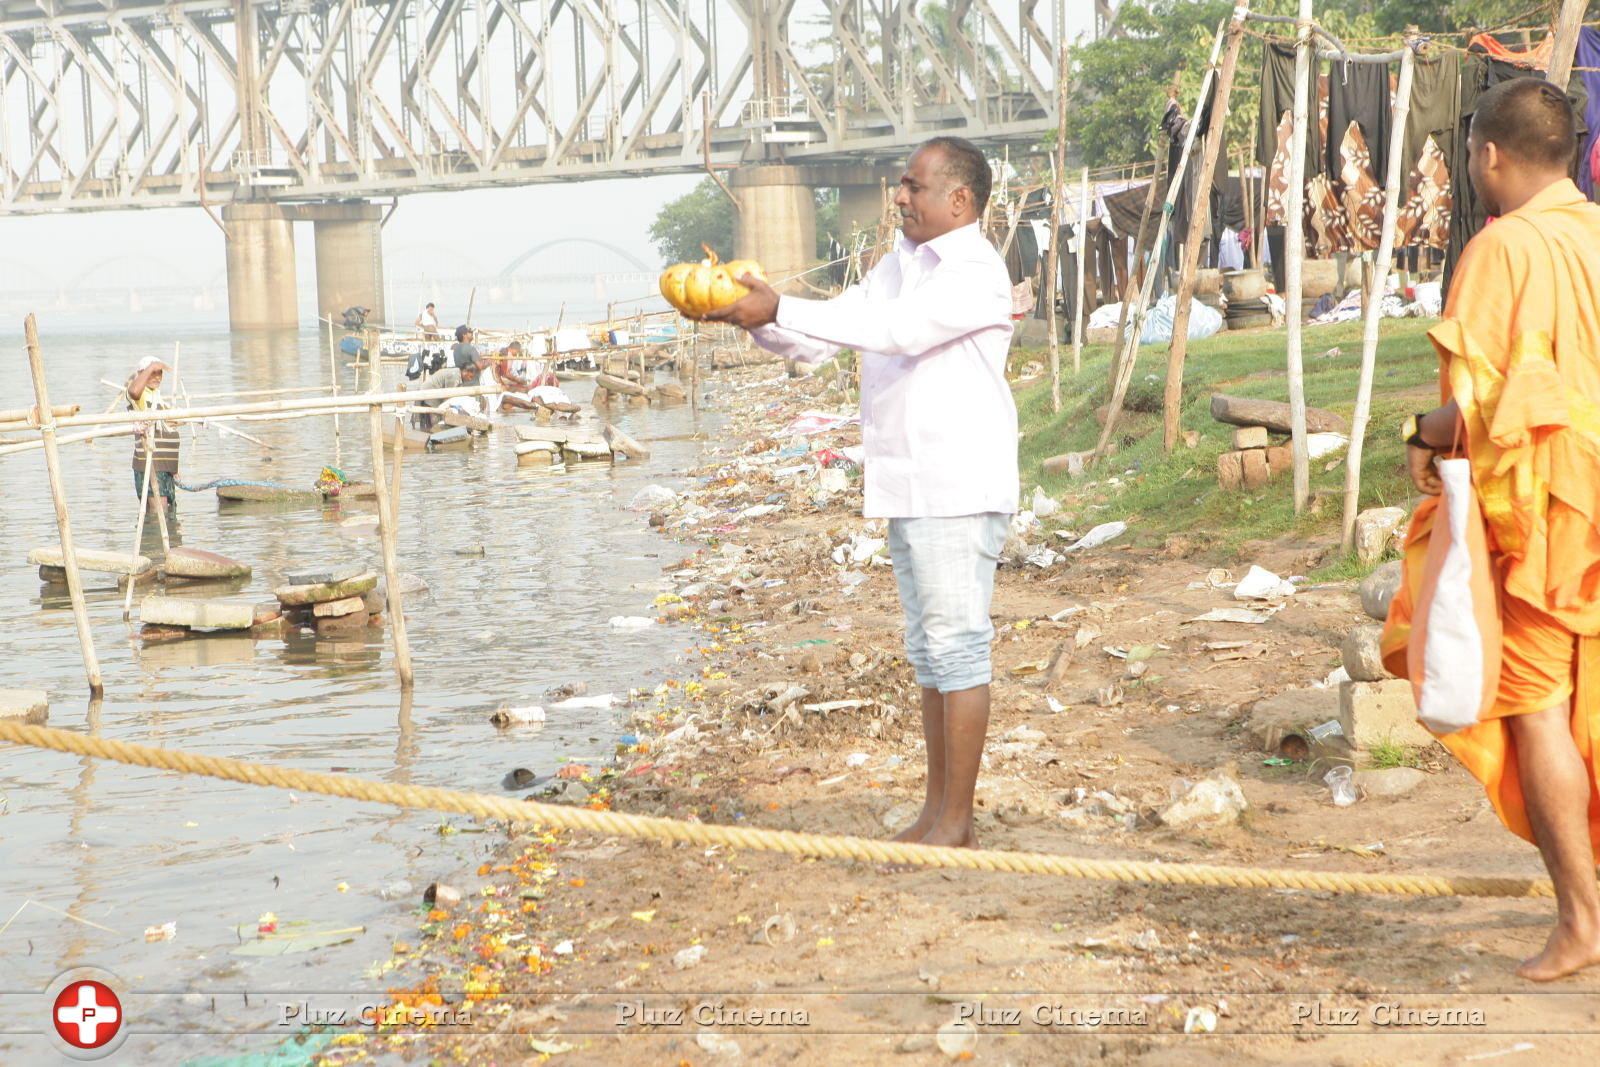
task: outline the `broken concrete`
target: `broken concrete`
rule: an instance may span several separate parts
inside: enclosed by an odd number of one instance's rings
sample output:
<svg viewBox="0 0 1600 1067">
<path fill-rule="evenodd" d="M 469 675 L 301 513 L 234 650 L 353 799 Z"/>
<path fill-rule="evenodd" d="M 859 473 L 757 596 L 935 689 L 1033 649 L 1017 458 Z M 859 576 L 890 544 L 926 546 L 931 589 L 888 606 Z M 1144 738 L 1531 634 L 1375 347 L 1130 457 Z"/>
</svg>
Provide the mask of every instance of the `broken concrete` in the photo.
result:
<svg viewBox="0 0 1600 1067">
<path fill-rule="evenodd" d="M 1373 564 L 1385 554 L 1395 536 L 1407 524 L 1408 514 L 1403 507 L 1385 507 L 1365 510 L 1359 513 L 1355 521 L 1355 547 L 1358 560 L 1366 564 Z"/>
<path fill-rule="evenodd" d="M 1415 748 L 1431 747 L 1437 741 L 1415 720 L 1416 707 L 1410 681 L 1396 680 L 1369 682 L 1349 681 L 1341 683 L 1339 689 L 1339 717 L 1345 738 L 1355 748 L 1364 749 L 1379 743 L 1389 743 Z"/>
<path fill-rule="evenodd" d="M 153 568 L 151 559 L 141 555 L 76 548 L 77 563 L 79 570 L 126 575 L 139 575 Z M 29 552 L 28 562 L 35 565 L 65 568 L 64 554 L 58 544 L 33 549 Z"/>
<path fill-rule="evenodd" d="M 313 605 L 313 616 L 318 619 L 343 616 L 366 610 L 364 597 L 370 594 L 370 590 L 367 594 L 355 595 L 335 600 L 319 602 Z"/>
</svg>

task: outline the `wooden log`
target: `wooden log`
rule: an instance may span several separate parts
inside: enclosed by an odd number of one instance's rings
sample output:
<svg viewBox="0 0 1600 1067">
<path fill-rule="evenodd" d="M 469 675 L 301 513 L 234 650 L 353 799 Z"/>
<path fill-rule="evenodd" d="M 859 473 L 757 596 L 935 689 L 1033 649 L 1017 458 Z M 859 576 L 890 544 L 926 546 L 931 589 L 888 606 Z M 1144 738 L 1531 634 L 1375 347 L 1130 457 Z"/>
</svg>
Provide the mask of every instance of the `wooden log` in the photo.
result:
<svg viewBox="0 0 1600 1067">
<path fill-rule="evenodd" d="M 1291 432 L 1291 404 L 1278 401 L 1253 399 L 1214 394 L 1211 399 L 1211 416 L 1219 422 L 1242 427 L 1260 426 L 1276 433 L 1286 434 Z M 1340 415 L 1322 409 L 1306 408 L 1304 412 L 1304 425 L 1306 432 L 1346 432 L 1349 426 Z"/>
</svg>

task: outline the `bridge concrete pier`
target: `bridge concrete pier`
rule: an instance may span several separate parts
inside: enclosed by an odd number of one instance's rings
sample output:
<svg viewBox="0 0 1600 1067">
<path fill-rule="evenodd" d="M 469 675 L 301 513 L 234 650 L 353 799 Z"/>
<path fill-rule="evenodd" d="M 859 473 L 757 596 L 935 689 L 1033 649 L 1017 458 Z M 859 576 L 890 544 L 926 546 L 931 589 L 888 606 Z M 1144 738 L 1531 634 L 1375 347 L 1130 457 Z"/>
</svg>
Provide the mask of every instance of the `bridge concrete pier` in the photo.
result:
<svg viewBox="0 0 1600 1067">
<path fill-rule="evenodd" d="M 875 231 L 884 213 L 886 198 L 892 197 L 897 189 L 902 168 L 898 166 L 885 165 L 873 167 L 849 167 L 850 173 L 839 175 L 837 215 L 840 241 L 848 248 L 852 236 L 859 230 Z"/>
<path fill-rule="evenodd" d="M 322 316 L 334 318 L 347 307 L 356 306 L 369 308 L 368 322 L 386 323 L 381 238 L 383 208 L 365 201 L 344 202 L 302 206 L 296 210 L 296 216 L 312 220 L 314 231 L 318 311 Z"/>
<path fill-rule="evenodd" d="M 739 168 L 731 173 L 730 185 L 740 201 L 740 210 L 735 212 L 735 258 L 757 260 L 770 278 L 786 278 L 804 271 L 816 262 L 816 215 L 814 189 L 817 185 L 814 167 L 787 165 L 760 165 Z"/>
<path fill-rule="evenodd" d="M 280 205 L 265 203 L 237 203 L 223 206 L 222 217 L 227 236 L 226 247 L 227 277 L 230 323 L 233 330 L 297 329 L 298 325 L 293 224 L 290 214 Z"/>
</svg>

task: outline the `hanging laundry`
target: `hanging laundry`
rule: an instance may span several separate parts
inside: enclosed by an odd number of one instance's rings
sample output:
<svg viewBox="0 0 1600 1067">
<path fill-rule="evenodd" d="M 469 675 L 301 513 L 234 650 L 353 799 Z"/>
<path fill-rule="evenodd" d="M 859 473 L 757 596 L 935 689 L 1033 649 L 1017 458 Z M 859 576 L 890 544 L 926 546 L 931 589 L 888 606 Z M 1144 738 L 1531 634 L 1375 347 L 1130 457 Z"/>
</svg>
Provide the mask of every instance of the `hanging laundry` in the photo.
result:
<svg viewBox="0 0 1600 1067">
<path fill-rule="evenodd" d="M 1583 117 L 1589 133 L 1582 143 L 1577 183 L 1590 200 L 1596 200 L 1600 184 L 1600 118 L 1600 31 L 1586 26 L 1580 30 L 1575 56 L 1575 66 L 1581 68 L 1578 75 L 1587 91 L 1587 105 Z"/>
<path fill-rule="evenodd" d="M 1390 71 L 1388 64 L 1362 63 L 1332 62 L 1328 76 L 1327 113 L 1327 169 L 1330 174 L 1341 174 L 1344 165 L 1343 156 L 1348 127 L 1353 123 L 1358 125 L 1360 135 L 1366 145 L 1372 174 L 1376 176 L 1386 175 L 1387 152 L 1392 125 Z"/>
<path fill-rule="evenodd" d="M 1452 206 L 1452 183 L 1446 159 L 1437 142 L 1431 136 L 1423 142 L 1422 156 L 1410 175 L 1403 204 L 1397 218 L 1395 248 L 1421 246 L 1441 251 L 1445 248 L 1449 235 Z"/>
<path fill-rule="evenodd" d="M 1401 166 L 1403 175 L 1411 175 L 1423 155 L 1425 141 L 1432 137 L 1444 158 L 1448 160 L 1460 116 L 1460 65 L 1458 53 L 1447 52 L 1440 56 L 1418 59 L 1414 66 L 1413 85 L 1403 144 Z"/>
<path fill-rule="evenodd" d="M 1270 168 L 1277 153 L 1276 133 L 1285 115 L 1292 115 L 1294 92 L 1294 46 L 1268 42 L 1264 48 L 1264 58 L 1260 81 L 1260 106 L 1257 137 L 1257 163 Z M 1307 178 L 1323 170 L 1323 141 L 1319 123 L 1310 126 L 1307 147 Z M 1307 86 L 1317 86 L 1314 64 L 1312 78 Z M 1324 99 L 1324 93 L 1317 91 L 1316 98 Z"/>
<path fill-rule="evenodd" d="M 1385 194 L 1374 176 L 1373 160 L 1359 123 L 1350 121 L 1341 140 L 1340 156 L 1341 160 L 1340 179 L 1343 204 L 1347 219 L 1348 246 L 1337 250 L 1357 252 L 1376 250 L 1380 241 Z"/>
<path fill-rule="evenodd" d="M 1328 175 L 1319 173 L 1308 183 L 1306 194 L 1306 252 L 1310 258 L 1326 258 L 1335 252 L 1349 250 L 1351 243 L 1347 212 L 1344 204 Z"/>
<path fill-rule="evenodd" d="M 1265 225 L 1283 225 L 1286 217 L 1289 185 L 1289 150 L 1292 133 L 1292 119 L 1289 113 L 1284 113 L 1273 134 L 1274 152 L 1270 160 L 1265 218 Z"/>
</svg>

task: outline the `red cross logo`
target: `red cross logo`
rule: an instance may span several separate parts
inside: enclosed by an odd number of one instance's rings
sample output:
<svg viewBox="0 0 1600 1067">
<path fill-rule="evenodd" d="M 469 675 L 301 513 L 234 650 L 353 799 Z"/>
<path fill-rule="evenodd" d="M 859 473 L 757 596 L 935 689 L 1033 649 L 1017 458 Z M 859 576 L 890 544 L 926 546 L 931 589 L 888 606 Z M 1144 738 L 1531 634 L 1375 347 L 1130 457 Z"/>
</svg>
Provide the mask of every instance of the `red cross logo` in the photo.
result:
<svg viewBox="0 0 1600 1067">
<path fill-rule="evenodd" d="M 52 1021 L 57 1033 L 70 1045 L 82 1049 L 95 1049 L 104 1046 L 114 1038 L 122 1026 L 123 1014 L 120 1000 L 109 986 L 97 981 L 85 979 L 68 984 L 55 998 L 52 1010 Z"/>
</svg>

